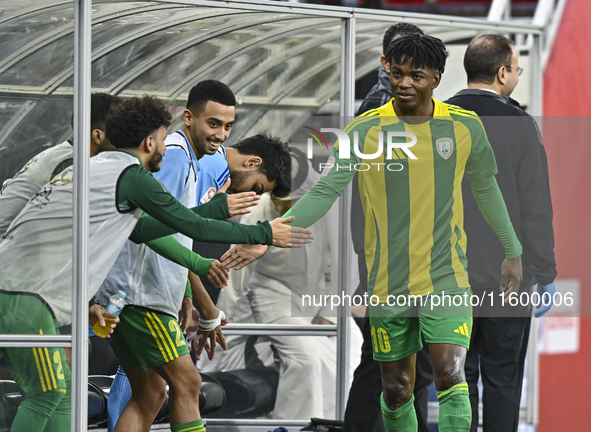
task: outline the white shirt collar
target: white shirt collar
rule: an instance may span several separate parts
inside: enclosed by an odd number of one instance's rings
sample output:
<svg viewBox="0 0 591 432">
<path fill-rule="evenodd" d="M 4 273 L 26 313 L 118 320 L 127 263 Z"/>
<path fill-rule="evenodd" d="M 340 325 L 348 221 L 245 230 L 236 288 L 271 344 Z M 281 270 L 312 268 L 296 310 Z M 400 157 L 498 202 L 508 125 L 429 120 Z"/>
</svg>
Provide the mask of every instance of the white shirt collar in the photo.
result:
<svg viewBox="0 0 591 432">
<path fill-rule="evenodd" d="M 500 94 L 495 91 L 495 90 L 487 88 L 481 88 L 478 90 L 482 90 L 490 92 L 496 94 Z"/>
</svg>

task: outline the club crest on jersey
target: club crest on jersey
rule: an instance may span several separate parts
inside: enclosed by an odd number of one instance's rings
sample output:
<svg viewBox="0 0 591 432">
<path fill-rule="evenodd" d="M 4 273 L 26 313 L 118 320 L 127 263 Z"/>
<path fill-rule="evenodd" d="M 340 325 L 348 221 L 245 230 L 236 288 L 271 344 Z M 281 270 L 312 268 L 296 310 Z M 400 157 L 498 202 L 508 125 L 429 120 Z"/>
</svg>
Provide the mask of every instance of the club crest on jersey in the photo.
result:
<svg viewBox="0 0 591 432">
<path fill-rule="evenodd" d="M 217 191 L 217 189 L 213 187 L 210 187 L 203 196 L 200 201 L 203 205 L 204 204 L 210 201 L 215 195 Z"/>
<path fill-rule="evenodd" d="M 438 152 L 441 157 L 446 160 L 452 155 L 454 149 L 453 140 L 450 138 L 440 138 L 436 140 L 436 144 Z"/>
</svg>

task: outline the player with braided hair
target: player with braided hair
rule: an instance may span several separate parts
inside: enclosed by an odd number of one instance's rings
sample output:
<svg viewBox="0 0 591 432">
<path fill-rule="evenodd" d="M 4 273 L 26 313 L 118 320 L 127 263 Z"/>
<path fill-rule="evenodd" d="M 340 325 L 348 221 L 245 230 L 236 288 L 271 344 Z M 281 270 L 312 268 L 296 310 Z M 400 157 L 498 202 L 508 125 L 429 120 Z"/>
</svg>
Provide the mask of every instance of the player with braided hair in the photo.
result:
<svg viewBox="0 0 591 432">
<path fill-rule="evenodd" d="M 442 74 L 444 73 L 447 54 L 445 46 L 440 39 L 433 37 L 426 37 L 418 33 L 403 36 L 391 42 L 385 52 L 385 59 L 388 64 L 404 64 L 410 61 L 410 68 L 424 67 L 433 70 Z"/>
<path fill-rule="evenodd" d="M 481 122 L 476 114 L 432 99 L 432 92 L 440 83 L 447 55 L 444 44 L 438 38 L 415 34 L 398 38 L 388 47 L 383 64 L 388 73 L 393 99 L 381 107 L 366 112 L 352 121 L 345 129 L 350 140 L 336 143 L 331 156 L 332 168 L 327 169 L 314 188 L 297 202 L 290 212 L 297 217 L 294 224 L 301 227 L 310 226 L 326 213 L 357 172 L 350 167 L 365 166 L 359 173 L 359 188 L 365 216 L 365 246 L 368 274 L 368 294 L 380 303 L 369 309 L 374 358 L 381 363 L 383 393 L 381 399 L 384 424 L 388 432 L 417 432 L 417 420 L 413 402 L 416 353 L 422 348 L 421 333 L 428 345 L 439 399 L 439 431 L 444 432 L 466 432 L 470 429 L 471 411 L 464 367 L 472 323 L 470 303 L 455 301 L 470 296 L 470 286 L 468 280 L 461 185 L 464 174 L 470 180 L 474 196 L 483 215 L 503 245 L 507 259 L 502 264 L 501 288 L 507 296 L 518 289 L 522 279 L 521 248 L 494 176 L 497 172 L 495 159 Z M 407 144 L 402 151 L 398 148 L 380 151 L 391 132 L 415 135 L 416 142 Z M 360 150 L 341 151 L 340 146 L 359 143 Z M 393 170 L 386 168 L 394 162 L 397 168 Z M 401 305 L 401 297 L 409 302 Z"/>
</svg>

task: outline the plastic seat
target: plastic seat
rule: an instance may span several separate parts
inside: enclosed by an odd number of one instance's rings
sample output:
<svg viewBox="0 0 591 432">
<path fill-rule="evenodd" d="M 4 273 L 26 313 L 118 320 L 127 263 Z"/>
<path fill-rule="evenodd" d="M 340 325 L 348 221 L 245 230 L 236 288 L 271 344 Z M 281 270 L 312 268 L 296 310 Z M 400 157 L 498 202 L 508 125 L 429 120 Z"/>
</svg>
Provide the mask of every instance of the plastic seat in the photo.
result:
<svg viewBox="0 0 591 432">
<path fill-rule="evenodd" d="M 226 401 L 221 408 L 207 417 L 211 418 L 254 417 L 265 414 L 273 410 L 276 397 L 276 392 L 279 375 L 276 369 L 272 368 L 265 368 L 258 370 L 240 370 L 221 372 L 215 372 L 207 374 L 219 381 L 226 394 Z"/>
</svg>

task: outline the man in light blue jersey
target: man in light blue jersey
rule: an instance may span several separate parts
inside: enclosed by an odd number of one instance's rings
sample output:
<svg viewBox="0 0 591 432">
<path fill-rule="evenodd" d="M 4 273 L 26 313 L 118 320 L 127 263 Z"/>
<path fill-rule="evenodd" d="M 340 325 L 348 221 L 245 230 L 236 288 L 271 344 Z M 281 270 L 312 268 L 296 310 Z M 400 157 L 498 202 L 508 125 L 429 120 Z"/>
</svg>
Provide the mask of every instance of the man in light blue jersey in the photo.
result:
<svg viewBox="0 0 591 432">
<path fill-rule="evenodd" d="M 89 236 L 89 273 L 88 296 L 94 296 L 129 236 L 139 243 L 156 239 L 178 230 L 192 237 L 213 241 L 232 241 L 239 236 L 247 242 L 289 245 L 294 232 L 278 224 L 292 220 L 287 218 L 253 227 L 243 227 L 236 224 L 201 218 L 196 212 L 208 213 L 220 219 L 229 217 L 225 195 L 194 212 L 179 204 L 149 172 L 159 169 L 165 149 L 164 140 L 171 116 L 159 101 L 149 97 L 130 99 L 107 119 L 110 141 L 120 150 L 101 153 L 90 161 L 89 180 L 90 189 Z M 72 167 L 68 167 L 33 197 L 13 221 L 0 242 L 3 270 L 0 274 L 1 302 L 0 331 L 7 334 L 57 334 L 57 327 L 71 323 L 72 255 L 70 249 L 72 242 Z M 69 409 L 68 392 L 69 368 L 63 364 L 63 350 L 58 348 L 56 352 L 23 350 L 0 350 L 25 387 L 25 396 L 12 426 L 13 431 L 63 430 L 69 423 Z M 59 412 L 59 424 L 53 423 L 54 415 Z M 143 210 L 154 217 L 140 217 Z M 108 123 L 111 117 L 117 124 Z"/>
<path fill-rule="evenodd" d="M 228 206 L 241 205 L 245 200 L 255 204 L 262 192 L 274 190 L 281 195 L 288 194 L 290 183 L 290 158 L 286 143 L 259 135 L 245 140 L 234 148 L 224 149 L 221 145 L 230 135 L 235 116 L 235 98 L 231 90 L 221 82 L 209 80 L 201 82 L 192 88 L 183 115 L 183 127 L 166 138 L 166 150 L 160 171 L 155 176 L 182 204 L 191 207 L 208 202 L 228 179 L 229 174 L 232 170 L 230 192 L 253 191 L 249 194 L 228 195 Z M 190 289 L 186 289 L 187 271 L 155 255 L 142 246 L 128 242 L 102 288 L 99 300 L 103 304 L 114 291 L 122 288 L 128 295 L 128 304 L 122 316 L 124 322 L 129 315 L 130 323 L 135 319 L 133 315 L 147 309 L 163 320 L 177 317 L 182 305 L 182 312 L 177 324 L 184 332 L 190 321 L 190 315 L 193 304 L 199 309 L 203 320 L 220 320 L 222 313 L 215 307 L 198 278 L 191 277 L 192 283 Z M 127 334 L 124 326 L 114 338 L 117 353 L 133 351 L 135 359 L 120 359 L 123 367 L 129 373 L 133 393 L 120 370 L 111 390 L 109 409 L 109 430 L 130 430 L 131 423 L 152 424 L 152 411 L 159 409 L 159 396 L 164 385 L 164 380 L 141 360 L 155 349 L 149 346 L 138 350 L 131 348 L 128 341 L 133 338 L 131 325 Z M 155 365 L 170 370 L 169 376 L 187 376 L 187 356 L 179 352 L 179 356 L 162 360 L 162 364 Z M 180 381 L 167 384 L 178 394 L 193 395 L 191 379 Z M 210 357 L 214 355 L 216 333 L 225 349 L 225 342 L 219 330 L 210 333 L 211 350 Z M 191 239 L 180 235 L 177 240 L 191 248 Z M 171 411 L 181 411 L 180 407 L 171 406 Z M 205 342 L 203 338 L 198 349 L 199 354 Z M 134 272 L 133 268 L 149 270 Z M 138 277 L 129 278 L 129 273 Z"/>
</svg>

